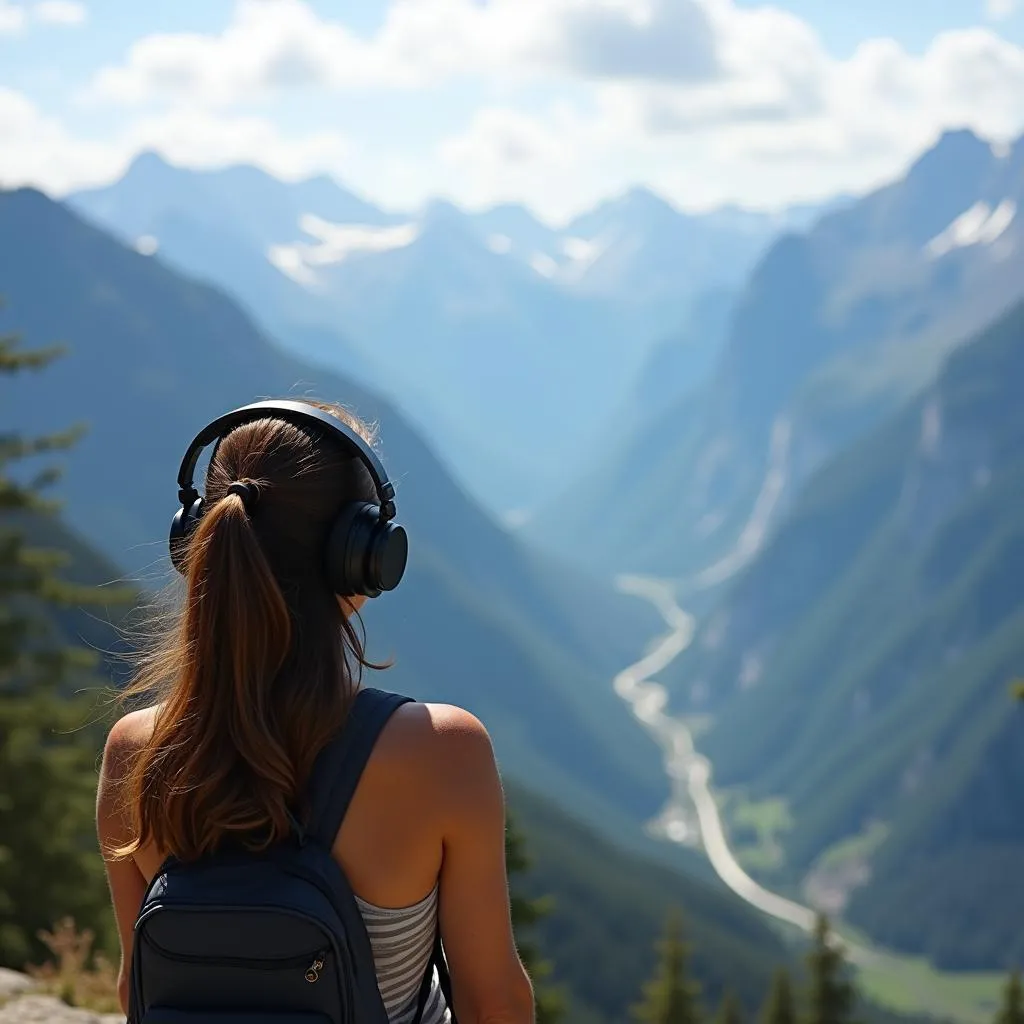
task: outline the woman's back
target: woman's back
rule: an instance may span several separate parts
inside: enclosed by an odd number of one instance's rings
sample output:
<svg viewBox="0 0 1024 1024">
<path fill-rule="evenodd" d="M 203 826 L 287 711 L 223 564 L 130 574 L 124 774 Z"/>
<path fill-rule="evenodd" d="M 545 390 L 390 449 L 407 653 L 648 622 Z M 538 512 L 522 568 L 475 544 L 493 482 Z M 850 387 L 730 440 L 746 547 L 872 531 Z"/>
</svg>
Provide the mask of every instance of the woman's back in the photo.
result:
<svg viewBox="0 0 1024 1024">
<path fill-rule="evenodd" d="M 422 975 L 433 946 L 435 922 L 441 927 L 456 1000 L 471 1005 L 518 984 L 521 999 L 528 990 L 509 931 L 504 850 L 504 803 L 489 738 L 482 724 L 469 713 L 451 705 L 407 703 L 394 712 L 375 745 L 331 851 L 352 885 L 371 939 L 381 992 L 392 1024 L 403 1024 L 414 1013 Z M 106 746 L 97 813 L 104 847 L 121 843 L 126 835 L 117 780 L 123 777 L 123 768 L 151 739 L 157 708 L 149 708 L 126 715 L 112 729 Z M 144 889 L 166 859 L 166 852 L 148 844 L 128 862 L 109 864 L 121 936 L 127 944 Z M 442 1005 L 436 996 L 428 1004 L 423 1023 L 447 1019 L 429 1011 Z M 460 1021 L 474 1019 L 460 1010 Z"/>
<path fill-rule="evenodd" d="M 168 681 L 160 704 L 122 717 L 108 735 L 96 814 L 122 943 L 121 1000 L 127 1002 L 127 963 L 131 958 L 134 920 L 147 884 L 169 853 L 186 860 L 211 849 L 228 833 L 281 838 L 289 832 L 287 807 L 296 803 L 295 779 L 306 779 L 319 750 L 343 722 L 348 663 L 330 652 L 341 639 L 363 660 L 356 634 L 347 621 L 366 599 L 358 593 L 321 590 L 316 542 L 337 505 L 329 490 L 340 474 L 326 462 L 319 481 L 310 480 L 318 436 L 298 437 L 262 420 L 248 435 L 245 426 L 218 443 L 207 477 L 207 505 L 183 565 L 189 590 L 181 619 L 141 678 L 156 677 L 155 663 Z M 394 711 L 377 739 L 331 850 L 356 893 L 373 947 L 379 987 L 392 1022 L 411 1019 L 437 924 L 451 972 L 454 1009 L 461 1021 L 532 1021 L 532 993 L 512 938 L 504 855 L 504 801 L 490 740 L 480 721 L 454 706 L 407 702 Z M 280 493 L 281 513 L 262 497 L 255 513 L 249 484 L 227 485 L 244 471 L 255 475 L 259 458 Z M 433 992 L 424 1022 L 444 1019 Z M 297 450 L 294 473 L 285 458 L 288 444 Z M 312 525 L 294 521 L 303 511 L 315 516 Z M 307 570 L 295 550 L 306 550 Z"/>
</svg>

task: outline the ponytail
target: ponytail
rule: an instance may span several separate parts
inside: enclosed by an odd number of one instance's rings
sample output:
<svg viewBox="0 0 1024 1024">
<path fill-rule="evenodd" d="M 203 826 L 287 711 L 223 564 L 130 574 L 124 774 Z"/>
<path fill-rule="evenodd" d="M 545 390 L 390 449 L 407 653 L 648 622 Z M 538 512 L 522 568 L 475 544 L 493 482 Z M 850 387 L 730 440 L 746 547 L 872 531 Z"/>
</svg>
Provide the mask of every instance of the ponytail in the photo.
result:
<svg viewBox="0 0 1024 1024">
<path fill-rule="evenodd" d="M 372 500 L 374 485 L 358 458 L 285 421 L 264 419 L 240 426 L 221 439 L 206 471 L 204 511 L 184 548 L 186 597 L 177 615 L 156 619 L 156 635 L 134 645 L 135 678 L 121 697 L 156 696 L 152 733 L 125 767 L 119 786 L 131 842 L 106 854 L 125 858 L 145 847 L 188 861 L 213 851 L 226 839 L 256 851 L 285 838 L 308 809 L 303 799 L 316 757 L 343 723 L 364 668 L 384 668 L 365 659 L 362 637 L 341 607 L 324 571 L 324 543 L 340 507 L 346 502 Z"/>
<path fill-rule="evenodd" d="M 241 487 L 232 489 L 205 511 L 188 543 L 186 574 L 188 593 L 173 649 L 178 664 L 166 664 L 169 652 L 148 666 L 130 689 L 134 693 L 151 689 L 156 676 L 169 670 L 177 677 L 167 699 L 158 709 L 153 736 L 129 770 L 126 789 L 134 823 L 134 841 L 113 854 L 127 857 L 148 844 L 187 860 L 211 851 L 225 833 L 237 833 L 247 847 L 263 848 L 288 833 L 292 819 L 290 804 L 304 780 L 297 778 L 296 761 L 273 705 L 275 681 L 290 652 L 293 627 L 288 605 L 263 550 L 246 506 L 250 503 Z"/>
</svg>

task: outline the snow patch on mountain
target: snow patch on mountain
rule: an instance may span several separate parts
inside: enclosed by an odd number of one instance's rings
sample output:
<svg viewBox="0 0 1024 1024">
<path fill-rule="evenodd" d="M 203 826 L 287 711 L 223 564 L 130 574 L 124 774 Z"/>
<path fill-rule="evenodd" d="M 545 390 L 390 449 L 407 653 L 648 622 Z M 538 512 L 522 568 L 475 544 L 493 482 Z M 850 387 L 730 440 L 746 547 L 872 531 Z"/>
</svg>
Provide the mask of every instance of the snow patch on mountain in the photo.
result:
<svg viewBox="0 0 1024 1024">
<path fill-rule="evenodd" d="M 299 229 L 313 241 L 271 245 L 267 251 L 267 258 L 278 269 L 301 284 L 309 287 L 316 283 L 316 268 L 340 263 L 354 255 L 385 252 L 406 247 L 419 238 L 420 228 L 415 222 L 383 227 L 363 224 L 343 224 L 333 223 L 308 212 L 299 218 Z"/>
<path fill-rule="evenodd" d="M 959 216 L 946 228 L 927 243 L 925 249 L 929 257 L 933 259 L 943 256 L 955 249 L 979 244 L 988 245 L 1000 238 L 1014 220 L 1016 213 L 1016 202 L 1011 199 L 1004 199 L 994 209 L 986 202 L 980 200 Z"/>
<path fill-rule="evenodd" d="M 513 244 L 512 240 L 508 235 L 497 233 L 488 236 L 486 244 L 490 251 L 501 256 L 511 251 Z"/>
<path fill-rule="evenodd" d="M 558 271 L 558 265 L 555 259 L 547 253 L 540 252 L 536 252 L 530 257 L 529 264 L 540 275 L 547 278 L 554 278 Z"/>
</svg>

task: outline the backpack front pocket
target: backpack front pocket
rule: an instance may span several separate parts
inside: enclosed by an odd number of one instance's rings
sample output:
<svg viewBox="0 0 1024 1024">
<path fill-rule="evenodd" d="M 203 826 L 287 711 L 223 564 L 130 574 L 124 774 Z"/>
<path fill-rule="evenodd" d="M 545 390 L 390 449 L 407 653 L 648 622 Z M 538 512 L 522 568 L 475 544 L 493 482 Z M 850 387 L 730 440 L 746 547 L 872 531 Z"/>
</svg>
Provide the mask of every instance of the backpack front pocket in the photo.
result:
<svg viewBox="0 0 1024 1024">
<path fill-rule="evenodd" d="M 140 1024 L 334 1024 L 329 1017 L 321 1014 L 286 1012 L 282 1013 L 186 1010 L 155 1007 L 145 1013 Z"/>
</svg>

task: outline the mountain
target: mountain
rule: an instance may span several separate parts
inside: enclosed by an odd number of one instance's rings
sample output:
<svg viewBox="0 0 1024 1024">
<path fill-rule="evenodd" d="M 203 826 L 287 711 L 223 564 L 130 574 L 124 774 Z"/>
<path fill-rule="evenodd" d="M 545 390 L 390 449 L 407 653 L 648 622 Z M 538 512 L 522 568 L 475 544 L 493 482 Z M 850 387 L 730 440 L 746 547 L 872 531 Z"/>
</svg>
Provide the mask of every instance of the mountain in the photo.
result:
<svg viewBox="0 0 1024 1024">
<path fill-rule="evenodd" d="M 175 504 L 174 476 L 184 447 L 200 426 L 226 409 L 268 395 L 314 394 L 343 401 L 358 414 L 380 424 L 384 457 L 398 489 L 400 514 L 412 536 L 409 574 L 400 590 L 366 610 L 371 655 L 398 659 L 384 685 L 463 704 L 478 713 L 491 729 L 506 770 L 574 804 L 585 817 L 629 830 L 655 810 L 666 791 L 657 750 L 625 714 L 610 685 L 610 674 L 632 659 L 648 627 L 598 583 L 558 565 L 545 565 L 502 530 L 454 483 L 428 447 L 392 407 L 345 379 L 303 364 L 271 342 L 223 292 L 180 276 L 155 258 L 133 251 L 34 190 L 0 193 L 0 289 L 7 300 L 2 328 L 23 332 L 27 344 L 67 343 L 70 353 L 41 373 L 5 387 L 0 403 L 3 427 L 33 435 L 81 421 L 89 430 L 74 452 L 60 487 L 71 520 L 84 539 L 148 584 L 159 583 L 166 569 L 166 535 Z"/>
<path fill-rule="evenodd" d="M 160 253 L 161 258 L 189 273 L 215 283 L 244 299 L 271 330 L 287 334 L 289 345 L 300 356 L 351 375 L 365 385 L 383 375 L 370 354 L 356 347 L 337 327 L 337 322 L 317 315 L 315 298 L 270 260 L 273 247 L 283 238 L 292 238 L 306 210 L 318 210 L 322 219 L 354 220 L 381 228 L 395 220 L 323 176 L 291 184 L 278 181 L 258 168 L 239 166 L 193 174 L 183 172 L 153 153 L 143 153 L 129 167 L 114 189 L 85 190 L 67 201 L 74 208 L 145 254 Z"/>
<path fill-rule="evenodd" d="M 531 867 L 521 886 L 530 897 L 548 897 L 552 912 L 535 927 L 539 947 L 555 966 L 553 982 L 566 988 L 571 1002 L 570 1024 L 610 1024 L 628 1019 L 629 1008 L 637 1001 L 655 966 L 655 943 L 661 938 L 668 909 L 675 906 L 683 912 L 693 949 L 692 971 L 703 987 L 706 1005 L 716 1007 L 725 988 L 731 988 L 752 1015 L 761 1005 L 775 967 L 792 962 L 793 953 L 769 924 L 733 897 L 712 886 L 627 851 L 588 828 L 534 792 L 513 784 L 506 789 L 510 811 L 524 836 Z"/>
<path fill-rule="evenodd" d="M 623 318 L 610 302 L 571 297 L 530 267 L 487 248 L 464 213 L 447 204 L 434 203 L 409 231 L 409 241 L 385 252 L 336 258 L 329 250 L 317 257 L 317 280 L 353 336 L 375 345 L 388 363 L 389 391 L 416 411 L 443 404 L 445 412 L 432 421 L 452 424 L 444 434 L 446 450 L 455 450 L 459 475 L 503 510 L 528 505 L 561 478 L 566 464 L 600 422 L 599 396 L 615 393 L 620 375 L 631 373 L 634 357 L 622 344 Z M 427 430 L 427 415 L 416 413 L 416 423 Z"/>
<path fill-rule="evenodd" d="M 1018 796 L 1024 783 L 1024 710 L 1010 695 L 1011 684 L 1024 671 L 1024 405 L 1024 302 L 949 357 L 933 385 L 811 478 L 761 553 L 734 581 L 672 673 L 673 700 L 681 709 L 713 715 L 713 726 L 698 742 L 713 764 L 716 785 L 745 804 L 781 799 L 791 824 L 778 835 L 785 856 L 772 877 L 837 910 L 883 945 L 928 957 L 938 966 L 955 969 L 1005 968 L 1024 958 L 1024 891 L 1020 871 L 1024 839 Z"/>
<path fill-rule="evenodd" d="M 807 232 L 785 234 L 762 257 L 732 312 L 724 344 L 711 383 L 697 394 L 681 386 L 675 406 L 656 411 L 614 450 L 604 450 L 583 469 L 572 487 L 574 515 L 550 515 L 565 502 L 557 496 L 532 529 L 581 559 L 623 570 L 684 577 L 731 550 L 745 530 L 766 526 L 753 518 L 781 510 L 802 481 L 836 452 L 863 435 L 929 381 L 949 351 L 1024 294 L 1020 255 L 1024 232 L 1015 211 L 1024 200 L 1024 140 L 998 151 L 968 131 L 948 132 L 895 183 L 823 215 Z M 657 495 L 658 500 L 623 502 L 623 494 Z"/>
<path fill-rule="evenodd" d="M 509 254 L 527 264 L 539 253 L 551 256 L 560 242 L 558 230 L 538 220 L 525 205 L 514 203 L 504 203 L 469 215 L 470 222 L 492 252 Z"/>
<path fill-rule="evenodd" d="M 170 166 L 153 154 L 144 154 L 116 184 L 70 196 L 71 206 L 131 244 L 158 251 L 172 265 L 222 286 L 243 302 L 291 351 L 323 367 L 344 373 L 396 402 L 446 458 L 462 483 L 496 513 L 531 508 L 562 485 L 566 469 L 597 443 L 606 415 L 625 398 L 650 346 L 682 325 L 690 299 L 710 287 L 738 286 L 759 254 L 788 222 L 787 216 L 727 211 L 690 217 L 646 190 L 637 188 L 560 228 L 543 224 L 521 205 L 506 204 L 472 214 L 440 199 L 409 213 L 385 213 L 325 178 L 284 184 L 249 166 L 204 173 Z"/>
<path fill-rule="evenodd" d="M 644 426 L 660 412 L 670 408 L 708 383 L 725 343 L 733 309 L 738 297 L 737 291 L 725 288 L 715 288 L 702 293 L 695 297 L 680 328 L 653 348 L 637 381 L 633 397 L 633 407 L 642 412 Z"/>
<path fill-rule="evenodd" d="M 714 286 L 738 286 L 773 237 L 785 227 L 785 220 L 758 213 L 730 217 L 727 212 L 689 215 L 678 210 L 649 189 L 638 186 L 571 221 L 564 235 L 584 241 L 590 247 L 581 267 L 565 271 L 578 288 L 594 293 L 625 292 L 638 304 L 664 304 Z"/>
<path fill-rule="evenodd" d="M 517 892 L 549 900 L 550 912 L 534 928 L 540 950 L 554 965 L 553 981 L 569 995 L 565 1024 L 616 1024 L 625 1020 L 654 970 L 657 942 L 662 937 L 668 909 L 681 909 L 691 946 L 691 974 L 702 985 L 701 1001 L 708 1014 L 719 1005 L 726 989 L 732 989 L 749 1021 L 763 1008 L 774 968 L 787 966 L 800 994 L 807 989 L 806 964 L 795 962 L 801 950 L 783 941 L 777 930 L 737 900 L 670 867 L 631 852 L 601 836 L 533 791 L 514 784 L 506 786 L 508 805 L 516 827 L 522 830 L 531 866 L 526 876 L 515 881 Z M 857 1019 L 869 1024 L 941 1024 L 938 1018 L 893 1012 L 860 994 L 856 1007 Z"/>
</svg>

